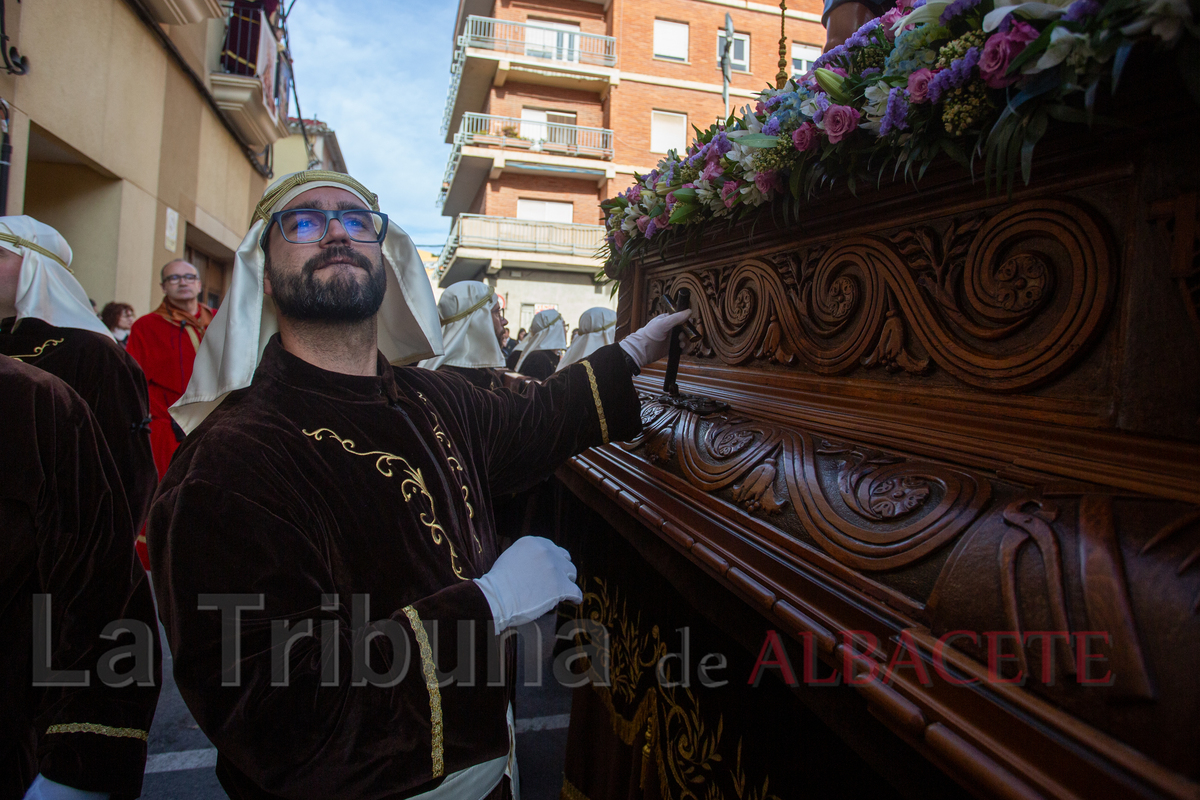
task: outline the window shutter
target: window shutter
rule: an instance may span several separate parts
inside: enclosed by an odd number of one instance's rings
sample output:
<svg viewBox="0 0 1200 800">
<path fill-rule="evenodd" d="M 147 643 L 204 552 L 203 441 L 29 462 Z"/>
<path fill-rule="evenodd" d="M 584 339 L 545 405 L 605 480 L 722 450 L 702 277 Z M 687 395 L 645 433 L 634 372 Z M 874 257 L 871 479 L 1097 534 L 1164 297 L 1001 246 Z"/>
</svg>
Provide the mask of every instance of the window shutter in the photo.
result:
<svg viewBox="0 0 1200 800">
<path fill-rule="evenodd" d="M 651 152 L 665 153 L 672 149 L 681 154 L 686 150 L 687 142 L 687 118 L 685 114 L 657 111 L 652 111 L 651 130 Z"/>
<path fill-rule="evenodd" d="M 667 58 L 682 61 L 688 61 L 689 31 L 688 24 L 656 19 L 654 23 L 654 56 L 662 58 Z"/>
</svg>

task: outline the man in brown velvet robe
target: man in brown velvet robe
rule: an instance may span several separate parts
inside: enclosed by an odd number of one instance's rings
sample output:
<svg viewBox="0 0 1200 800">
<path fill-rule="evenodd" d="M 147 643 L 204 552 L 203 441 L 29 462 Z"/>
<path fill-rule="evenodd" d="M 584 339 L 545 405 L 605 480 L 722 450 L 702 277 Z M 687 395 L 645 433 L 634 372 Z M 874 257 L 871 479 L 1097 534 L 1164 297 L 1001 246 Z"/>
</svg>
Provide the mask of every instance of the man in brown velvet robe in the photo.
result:
<svg viewBox="0 0 1200 800">
<path fill-rule="evenodd" d="M 139 796 L 146 757 L 147 735 L 158 697 L 160 672 L 157 625 L 147 578 L 134 553 L 132 523 L 114 464 L 87 404 L 58 377 L 0 355 L 0 531 L 0 628 L 7 638 L 0 654 L 0 683 L 5 689 L 0 709 L 0 800 L 28 797 L 96 797 L 85 792 L 107 793 L 114 800 Z M 114 660 L 114 650 L 127 651 L 130 655 Z"/>
<path fill-rule="evenodd" d="M 376 213 L 375 196 L 347 175 L 312 170 L 283 178 L 268 189 L 239 253 L 222 328 L 205 337 L 192 383 L 173 413 L 189 433 L 165 476 L 148 523 L 151 559 L 178 685 L 197 721 L 218 749 L 217 775 L 232 798 L 480 798 L 505 796 L 514 775 L 508 707 L 514 678 L 488 684 L 488 635 L 539 617 L 563 599 L 581 600 L 567 552 L 531 536 L 499 555 L 490 511 L 492 494 L 523 489 L 584 448 L 637 435 L 641 424 L 630 372 L 665 352 L 672 317 L 646 327 L 629 352 L 614 344 L 528 392 L 482 391 L 456 376 L 388 363 L 423 358 L 441 350 L 437 315 L 418 255 L 407 236 Z M 455 670 L 455 680 L 442 683 L 435 669 Z M 258 342 L 278 327 L 258 359 Z"/>
<path fill-rule="evenodd" d="M 149 410 L 146 381 L 139 365 L 117 343 L 86 305 L 86 294 L 67 269 L 70 262 L 70 248 L 57 231 L 28 217 L 0 217 L 0 233 L 27 243 L 0 242 L 0 352 L 60 377 L 88 403 L 115 463 L 136 530 L 141 526 L 158 482 L 149 439 Z M 14 236 L 14 230 L 24 233 L 25 237 Z M 29 245 L 40 247 L 43 252 L 30 249 Z"/>
</svg>

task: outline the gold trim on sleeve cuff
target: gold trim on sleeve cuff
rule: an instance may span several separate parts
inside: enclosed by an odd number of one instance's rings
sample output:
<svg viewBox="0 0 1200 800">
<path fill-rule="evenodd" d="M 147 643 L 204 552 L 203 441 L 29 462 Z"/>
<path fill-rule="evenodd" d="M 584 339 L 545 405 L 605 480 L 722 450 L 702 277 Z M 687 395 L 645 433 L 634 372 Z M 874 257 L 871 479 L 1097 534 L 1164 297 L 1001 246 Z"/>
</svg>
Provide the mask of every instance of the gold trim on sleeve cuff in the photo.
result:
<svg viewBox="0 0 1200 800">
<path fill-rule="evenodd" d="M 443 718 L 440 691 L 431 648 L 427 633 L 414 606 L 408 606 L 401 610 L 408 618 L 419 647 L 423 674 L 430 699 L 431 715 L 431 734 L 432 778 L 438 778 L 444 774 L 443 740 Z"/>
<path fill-rule="evenodd" d="M 608 428 L 596 380 L 592 366 L 587 359 L 581 362 L 585 368 L 592 392 L 598 415 L 602 436 L 603 443 L 607 445 L 610 441 Z"/>
<path fill-rule="evenodd" d="M 53 725 L 47 728 L 46 734 L 88 733 L 117 738 L 131 738 L 140 740 L 144 742 L 148 739 L 147 731 L 131 728 L 120 728 L 92 723 L 66 723 Z"/>
</svg>

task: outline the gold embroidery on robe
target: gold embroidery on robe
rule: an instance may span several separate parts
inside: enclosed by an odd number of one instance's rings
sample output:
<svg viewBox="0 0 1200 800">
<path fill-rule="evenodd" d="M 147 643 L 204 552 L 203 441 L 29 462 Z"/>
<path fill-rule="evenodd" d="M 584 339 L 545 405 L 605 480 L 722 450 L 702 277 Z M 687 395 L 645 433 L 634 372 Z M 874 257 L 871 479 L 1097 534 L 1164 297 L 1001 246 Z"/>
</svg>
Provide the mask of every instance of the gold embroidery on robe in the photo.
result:
<svg viewBox="0 0 1200 800">
<path fill-rule="evenodd" d="M 423 675 L 430 698 L 431 716 L 431 739 L 432 777 L 436 778 L 444 775 L 443 738 L 443 715 L 439 685 L 431 648 L 427 633 L 415 608 L 411 605 L 401 609 L 409 620 L 418 644 L 422 665 Z"/>
<path fill-rule="evenodd" d="M 432 409 L 432 405 L 421 392 L 417 392 L 418 396 L 429 409 L 429 413 L 433 420 L 433 431 L 438 442 L 442 444 L 447 454 L 447 461 L 459 476 L 460 486 L 468 513 L 469 519 L 474 519 L 473 507 L 469 500 L 469 489 L 466 484 L 465 473 L 460 461 L 453 454 L 453 448 L 449 437 L 440 427 L 440 422 L 436 414 Z M 481 545 L 472 525 L 471 534 L 478 552 L 482 552 Z"/>
<path fill-rule="evenodd" d="M 50 339 L 35 348 L 33 352 L 28 354 L 10 356 L 15 360 L 24 361 L 24 359 L 40 357 L 44 351 L 48 349 L 63 343 L 65 339 Z"/>
<path fill-rule="evenodd" d="M 595 375 L 592 366 L 589 361 L 585 360 L 581 362 L 586 370 L 597 411 L 601 430 L 603 443 L 606 444 L 610 442 L 608 428 Z"/>
<path fill-rule="evenodd" d="M 353 440 L 343 438 L 329 428 L 320 428 L 314 431 L 302 430 L 303 434 L 321 442 L 325 433 L 339 443 L 347 453 L 362 457 L 376 456 L 375 468 L 384 477 L 393 477 L 393 472 L 390 465 L 394 462 L 401 464 L 406 477 L 401 482 L 401 490 L 405 501 L 409 503 L 418 491 L 429 502 L 429 512 L 421 512 L 419 519 L 428 530 L 434 544 L 440 546 L 444 545 L 449 549 L 451 570 L 459 580 L 467 580 L 459 563 L 458 555 L 443 527 L 437 520 L 434 498 L 428 490 L 422 473 L 401 456 L 383 451 L 360 452 L 355 449 L 356 445 Z"/>
<path fill-rule="evenodd" d="M 147 731 L 131 728 L 121 728 L 92 723 L 66 723 L 49 726 L 45 734 L 84 733 L 88 733 L 117 738 L 132 738 L 147 742 L 148 736 Z"/>
</svg>

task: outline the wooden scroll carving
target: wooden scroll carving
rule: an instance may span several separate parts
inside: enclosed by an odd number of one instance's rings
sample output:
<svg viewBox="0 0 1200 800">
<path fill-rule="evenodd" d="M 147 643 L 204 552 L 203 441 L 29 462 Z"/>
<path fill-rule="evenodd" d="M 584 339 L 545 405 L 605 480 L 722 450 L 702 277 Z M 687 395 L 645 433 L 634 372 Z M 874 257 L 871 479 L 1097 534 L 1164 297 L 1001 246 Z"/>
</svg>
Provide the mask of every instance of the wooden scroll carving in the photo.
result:
<svg viewBox="0 0 1200 800">
<path fill-rule="evenodd" d="M 646 284 L 651 303 L 662 293 L 689 287 L 706 338 L 689 352 L 739 366 L 756 359 L 804 367 L 826 376 L 879 367 L 920 375 L 937 366 L 968 385 L 1000 392 L 1024 391 L 1060 375 L 1086 353 L 1100 331 L 1115 293 L 1115 267 L 1109 230 L 1098 214 L 1074 199 L 1040 199 L 934 225 L 908 227 L 883 235 L 859 235 L 698 271 L 654 278 Z M 909 334 L 915 338 L 916 354 L 908 348 Z"/>
<path fill-rule="evenodd" d="M 949 542 L 972 523 L 992 495 L 987 479 L 962 469 L 914 459 L 855 444 L 837 441 L 794 428 L 786 428 L 734 416 L 706 418 L 645 396 L 642 413 L 644 435 L 623 447 L 643 451 L 650 461 L 660 463 L 676 461 L 685 480 L 705 492 L 716 492 L 732 487 L 732 500 L 752 514 L 770 517 L 790 509 L 822 548 L 843 564 L 867 571 L 891 569 L 914 562 Z"/>
</svg>

